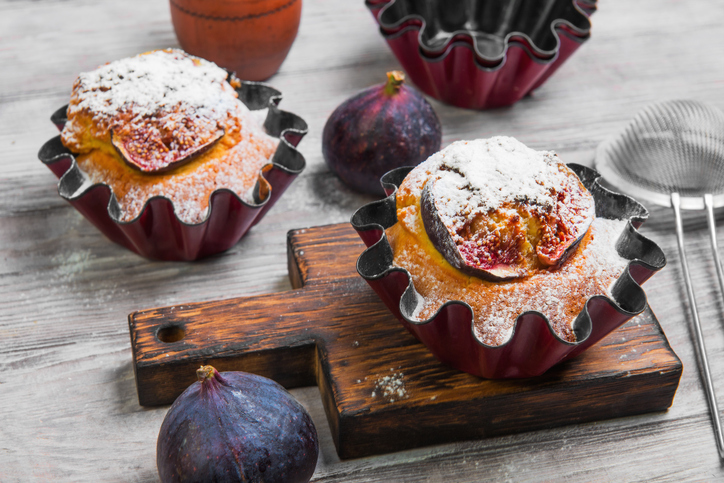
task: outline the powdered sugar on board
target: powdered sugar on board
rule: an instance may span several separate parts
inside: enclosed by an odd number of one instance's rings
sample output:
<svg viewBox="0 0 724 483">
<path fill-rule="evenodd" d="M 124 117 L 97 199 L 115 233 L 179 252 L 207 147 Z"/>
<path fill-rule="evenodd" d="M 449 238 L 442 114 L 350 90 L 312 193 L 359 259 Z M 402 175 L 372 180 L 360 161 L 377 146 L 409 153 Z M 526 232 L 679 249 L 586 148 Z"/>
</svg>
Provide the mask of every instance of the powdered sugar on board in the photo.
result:
<svg viewBox="0 0 724 483">
<path fill-rule="evenodd" d="M 405 385 L 403 372 L 394 372 L 394 368 L 390 368 L 390 375 L 381 376 L 377 378 L 374 389 L 371 394 L 372 398 L 380 397 L 391 403 L 409 397 Z"/>
</svg>

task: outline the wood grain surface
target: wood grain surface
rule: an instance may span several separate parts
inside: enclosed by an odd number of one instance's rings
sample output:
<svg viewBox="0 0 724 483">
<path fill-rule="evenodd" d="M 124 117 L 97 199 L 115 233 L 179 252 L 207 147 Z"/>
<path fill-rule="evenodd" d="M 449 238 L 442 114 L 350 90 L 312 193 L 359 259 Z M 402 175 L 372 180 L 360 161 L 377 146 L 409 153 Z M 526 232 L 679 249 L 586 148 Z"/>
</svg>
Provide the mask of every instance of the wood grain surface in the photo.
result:
<svg viewBox="0 0 724 483">
<path fill-rule="evenodd" d="M 127 320 L 128 313 L 142 309 L 289 291 L 285 236 L 289 230 L 348 221 L 350 214 L 371 198 L 349 191 L 328 170 L 321 155 L 321 134 L 326 119 L 339 103 L 363 88 L 383 81 L 385 72 L 399 67 L 361 0 L 305 0 L 299 34 L 283 66 L 268 82 L 285 93 L 281 106 L 304 117 L 311 131 L 299 146 L 309 165 L 272 210 L 240 243 L 226 253 L 194 263 L 152 262 L 111 243 L 57 195 L 56 178 L 36 158 L 39 147 L 58 132 L 48 119 L 54 110 L 68 102 L 71 86 L 78 73 L 113 60 L 157 48 L 177 46 L 167 1 L 0 0 L 0 341 L 0 482 L 157 482 L 155 463 L 156 436 L 168 407 L 146 408 L 138 405 Z M 314 482 L 642 481 L 724 481 L 694 353 L 671 210 L 648 205 L 652 215 L 641 231 L 665 249 L 670 264 L 645 284 L 649 304 L 685 368 L 674 401 L 669 411 L 419 448 L 380 456 L 339 460 L 317 387 L 292 389 L 293 394 L 311 411 L 322 442 Z M 724 109 L 724 6 L 720 0 L 606 0 L 593 17 L 592 36 L 543 87 L 511 108 L 482 112 L 459 109 L 431 100 L 443 126 L 443 143 L 506 133 L 537 149 L 555 149 L 565 161 L 593 165 L 597 144 L 622 129 L 637 111 L 652 101 L 690 97 Z M 717 389 L 724 402 L 724 306 L 716 284 L 704 213 L 686 213 L 687 252 Z M 724 212 L 716 210 L 720 226 Z"/>
<path fill-rule="evenodd" d="M 139 403 L 144 406 L 171 404 L 196 378 L 195 369 L 208 363 L 220 370 L 241 370 L 264 375 L 292 387 L 318 384 L 339 457 L 356 458 L 433 444 L 486 437 L 665 410 L 671 405 L 683 367 L 673 352 L 650 309 L 578 357 L 551 370 L 541 377 L 509 381 L 480 379 L 443 365 L 394 318 L 367 283 L 356 273 L 355 262 L 365 246 L 348 223 L 291 231 L 287 239 L 291 279 L 302 282 L 294 290 L 271 294 L 173 306 L 131 313 L 129 322 Z"/>
</svg>

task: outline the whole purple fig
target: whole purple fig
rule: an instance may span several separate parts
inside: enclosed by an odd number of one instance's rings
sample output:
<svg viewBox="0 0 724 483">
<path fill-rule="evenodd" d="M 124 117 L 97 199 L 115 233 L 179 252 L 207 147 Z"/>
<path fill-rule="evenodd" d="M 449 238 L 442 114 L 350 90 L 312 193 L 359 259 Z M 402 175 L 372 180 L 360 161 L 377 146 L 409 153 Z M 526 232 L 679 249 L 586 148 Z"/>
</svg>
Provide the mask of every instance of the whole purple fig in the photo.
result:
<svg viewBox="0 0 724 483">
<path fill-rule="evenodd" d="M 350 188 L 369 194 L 385 195 L 380 183 L 380 176 L 393 169 L 404 166 L 416 166 L 441 148 L 441 124 L 432 107 L 418 91 L 404 84 L 404 74 L 399 71 L 388 72 L 388 83 L 367 88 L 344 102 L 331 114 L 324 128 L 322 146 L 324 159 L 331 170 Z"/>
<path fill-rule="evenodd" d="M 197 372 L 198 380 L 179 396 L 169 410 L 162 424 L 157 444 L 157 467 L 162 482 L 244 482 L 286 483 L 308 482 L 312 477 L 318 458 L 318 442 L 316 430 L 309 414 L 282 386 L 267 378 L 243 372 L 219 372 L 211 366 L 202 366 Z"/>
</svg>

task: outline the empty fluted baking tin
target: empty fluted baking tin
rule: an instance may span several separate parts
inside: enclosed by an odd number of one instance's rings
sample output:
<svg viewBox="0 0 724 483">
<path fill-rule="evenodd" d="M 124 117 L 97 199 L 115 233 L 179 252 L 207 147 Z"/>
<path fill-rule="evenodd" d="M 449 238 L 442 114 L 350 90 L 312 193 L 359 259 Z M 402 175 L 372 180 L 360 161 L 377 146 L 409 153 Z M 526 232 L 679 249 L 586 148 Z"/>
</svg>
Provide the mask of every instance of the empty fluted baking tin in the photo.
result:
<svg viewBox="0 0 724 483">
<path fill-rule="evenodd" d="M 481 109 L 511 105 L 545 82 L 590 35 L 590 21 L 588 17 L 595 9 L 595 0 L 532 0 L 514 1 L 424 0 L 368 0 L 366 4 L 379 24 L 381 33 L 405 70 L 417 86 L 432 97 L 460 107 Z"/>
<path fill-rule="evenodd" d="M 191 224 L 179 219 L 169 198 L 158 196 L 150 198 L 136 218 L 130 221 L 121 221 L 121 209 L 110 187 L 105 184 L 90 184 L 76 162 L 74 154 L 63 145 L 59 135 L 44 144 L 39 153 L 39 158 L 59 179 L 57 192 L 111 240 L 145 257 L 163 260 L 193 260 L 224 251 L 236 244 L 254 224 L 258 222 L 305 166 L 305 159 L 295 147 L 307 132 L 307 124 L 297 115 L 281 110 L 277 107 L 281 99 L 280 92 L 262 83 L 244 81 L 237 91 L 240 100 L 251 110 L 268 109 L 263 126 L 267 134 L 279 138 L 279 143 L 270 163 L 262 169 L 254 192 L 259 193 L 260 183 L 268 183 L 269 193 L 261 200 L 257 194 L 253 203 L 247 203 L 231 190 L 218 188 L 210 195 L 208 215 L 201 223 Z M 52 115 L 51 120 L 61 131 L 66 121 L 66 105 Z"/>
<path fill-rule="evenodd" d="M 647 210 L 633 198 L 610 191 L 598 183 L 599 174 L 594 170 L 580 165 L 568 164 L 593 196 L 597 217 L 630 221 L 615 246 L 619 254 L 630 262 L 611 288 L 612 298 L 602 295 L 590 297 L 574 322 L 573 328 L 577 342 L 566 342 L 555 333 L 548 319 L 540 312 L 528 311 L 517 316 L 510 338 L 503 345 L 493 346 L 483 343 L 475 336 L 473 311 L 469 305 L 461 301 L 451 300 L 443 304 L 431 318 L 422 321 L 413 316 L 423 298 L 416 290 L 409 272 L 393 265 L 393 252 L 384 230 L 397 223 L 396 190 L 413 167 L 400 168 L 387 173 L 381 180 L 389 197 L 361 207 L 352 217 L 351 223 L 368 248 L 358 258 L 357 270 L 401 323 L 442 362 L 463 371 L 486 378 L 520 378 L 540 375 L 559 362 L 579 354 L 646 308 L 646 296 L 640 285 L 666 264 L 665 255 L 655 243 L 641 235 L 637 229 L 648 216 Z"/>
</svg>

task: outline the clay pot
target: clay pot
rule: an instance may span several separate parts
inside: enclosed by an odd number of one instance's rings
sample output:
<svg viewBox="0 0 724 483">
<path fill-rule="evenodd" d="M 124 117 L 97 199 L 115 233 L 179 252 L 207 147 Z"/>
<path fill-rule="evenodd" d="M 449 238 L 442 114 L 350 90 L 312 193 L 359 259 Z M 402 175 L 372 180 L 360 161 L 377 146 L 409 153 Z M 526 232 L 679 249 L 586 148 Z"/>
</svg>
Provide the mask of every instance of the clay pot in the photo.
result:
<svg viewBox="0 0 724 483">
<path fill-rule="evenodd" d="M 297 34 L 302 8 L 302 0 L 170 0 L 171 17 L 178 40 L 182 48 L 191 54 L 211 61 L 234 72 L 240 79 L 257 81 L 266 79 L 275 73 L 284 60 Z"/>
</svg>

